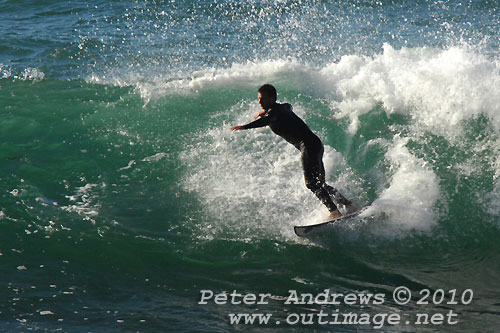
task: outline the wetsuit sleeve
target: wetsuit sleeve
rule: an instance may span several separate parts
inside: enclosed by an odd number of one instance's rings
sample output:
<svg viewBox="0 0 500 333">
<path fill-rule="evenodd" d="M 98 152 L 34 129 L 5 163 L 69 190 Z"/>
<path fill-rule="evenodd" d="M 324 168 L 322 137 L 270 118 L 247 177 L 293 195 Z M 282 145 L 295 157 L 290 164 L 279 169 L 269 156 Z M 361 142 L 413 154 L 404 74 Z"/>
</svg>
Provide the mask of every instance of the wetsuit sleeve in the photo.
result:
<svg viewBox="0 0 500 333">
<path fill-rule="evenodd" d="M 244 130 L 245 129 L 249 129 L 267 126 L 270 124 L 270 117 L 268 116 L 264 116 L 266 117 L 262 117 L 248 124 L 242 126 Z"/>
</svg>

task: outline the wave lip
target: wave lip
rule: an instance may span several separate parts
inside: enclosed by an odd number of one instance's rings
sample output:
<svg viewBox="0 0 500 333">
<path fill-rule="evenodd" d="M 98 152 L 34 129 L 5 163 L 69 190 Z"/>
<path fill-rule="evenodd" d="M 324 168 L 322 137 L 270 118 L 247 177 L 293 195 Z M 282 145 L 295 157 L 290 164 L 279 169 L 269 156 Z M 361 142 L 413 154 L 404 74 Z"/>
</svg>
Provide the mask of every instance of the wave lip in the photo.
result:
<svg viewBox="0 0 500 333">
<path fill-rule="evenodd" d="M 166 72 L 160 68 L 139 69 L 133 66 L 129 68 L 110 68 L 104 73 L 95 72 L 86 80 L 91 83 L 134 87 L 144 100 L 148 101 L 173 94 L 190 94 L 208 90 L 237 87 L 254 90 L 263 83 L 271 82 L 278 86 L 287 86 L 309 95 L 329 101 L 333 116 L 337 118 L 348 117 L 351 121 L 350 132 L 355 133 L 359 127 L 359 118 L 380 104 L 388 115 L 401 114 L 410 116 L 421 130 L 429 131 L 449 139 L 460 137 L 460 128 L 465 120 L 482 115 L 488 116 L 500 135 L 500 116 L 497 111 L 500 107 L 500 62 L 467 45 L 451 47 L 444 49 L 425 47 L 395 49 L 385 42 L 381 53 L 370 56 L 353 54 L 342 56 L 339 61 L 320 66 L 299 62 L 293 58 L 235 63 L 227 67 L 208 67 L 190 71 Z M 37 78 L 35 71 L 25 73 L 24 77 Z"/>
<path fill-rule="evenodd" d="M 489 58 L 468 46 L 451 47 L 445 50 L 425 47 L 421 48 L 404 48 L 396 50 L 388 44 L 384 44 L 382 53 L 369 58 L 355 55 L 342 57 L 338 63 L 330 64 L 320 71 L 325 85 L 329 86 L 333 97 L 332 108 L 339 110 L 338 117 L 351 117 L 351 132 L 355 132 L 359 126 L 358 117 L 368 112 L 380 103 L 388 115 L 398 113 L 410 115 L 421 128 L 449 138 L 457 136 L 455 126 L 461 126 L 463 121 L 483 113 L 492 120 L 498 133 L 500 133 L 500 117 L 497 111 L 500 107 L 500 65 L 498 60 Z"/>
</svg>

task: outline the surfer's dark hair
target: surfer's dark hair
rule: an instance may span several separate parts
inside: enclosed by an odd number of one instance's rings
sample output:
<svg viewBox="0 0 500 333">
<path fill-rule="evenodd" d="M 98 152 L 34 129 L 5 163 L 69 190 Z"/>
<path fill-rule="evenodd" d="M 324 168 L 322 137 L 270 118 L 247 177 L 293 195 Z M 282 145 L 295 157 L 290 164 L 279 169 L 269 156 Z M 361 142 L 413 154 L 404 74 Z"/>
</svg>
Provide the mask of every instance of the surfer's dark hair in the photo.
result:
<svg viewBox="0 0 500 333">
<path fill-rule="evenodd" d="M 265 84 L 259 88 L 258 92 L 262 94 L 267 96 L 274 97 L 275 101 L 277 98 L 277 92 L 274 86 L 270 84 Z"/>
</svg>

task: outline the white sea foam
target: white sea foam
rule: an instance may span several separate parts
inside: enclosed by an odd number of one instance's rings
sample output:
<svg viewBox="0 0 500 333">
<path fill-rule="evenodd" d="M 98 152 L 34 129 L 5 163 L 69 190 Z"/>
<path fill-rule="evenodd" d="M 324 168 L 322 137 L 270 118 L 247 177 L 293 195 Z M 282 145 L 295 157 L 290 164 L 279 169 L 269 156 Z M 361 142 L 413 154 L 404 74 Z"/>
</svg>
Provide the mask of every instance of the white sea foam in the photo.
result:
<svg viewBox="0 0 500 333">
<path fill-rule="evenodd" d="M 440 197 L 439 179 L 423 160 L 412 155 L 406 147 L 407 140 L 396 136 L 393 142 L 393 146 L 389 148 L 386 154 L 386 159 L 389 163 L 392 175 L 386 188 L 382 190 L 378 197 L 362 215 L 367 216 L 378 216 L 383 215 L 387 216 L 391 228 L 387 229 L 387 225 L 382 225 L 375 229 L 377 233 L 390 234 L 392 235 L 412 230 L 417 231 L 428 231 L 437 223 L 437 215 L 435 211 L 435 206 Z"/>
<path fill-rule="evenodd" d="M 4 79 L 11 78 L 24 81 L 28 80 L 33 81 L 39 81 L 45 79 L 45 73 L 40 70 L 41 69 L 36 68 L 28 67 L 23 70 L 19 72 L 7 66 L 0 64 L 0 79 Z"/>
<path fill-rule="evenodd" d="M 168 157 L 168 154 L 166 153 L 156 153 L 156 154 L 143 158 L 142 161 L 147 162 L 156 162 L 166 157 Z"/>
<path fill-rule="evenodd" d="M 0 64 L 0 79 L 4 79 L 8 78 L 12 76 L 12 69 L 2 64 Z"/>
<path fill-rule="evenodd" d="M 197 70 L 187 73 L 165 73 L 159 72 L 154 75 L 132 72 L 123 72 L 118 68 L 115 73 L 101 75 L 94 73 L 86 80 L 92 83 L 109 84 L 120 86 L 133 86 L 140 94 L 143 99 L 147 101 L 171 94 L 185 94 L 196 93 L 201 90 L 208 89 L 230 87 L 240 87 L 254 89 L 263 82 L 269 80 L 278 79 L 279 75 L 285 73 L 294 73 L 294 75 L 300 75 L 304 70 L 306 75 L 309 68 L 291 60 L 271 60 L 262 62 L 255 62 L 249 61 L 243 64 L 236 63 L 226 68 L 208 68 Z"/>
<path fill-rule="evenodd" d="M 93 189 L 106 186 L 104 183 L 98 184 L 89 183 L 85 185 L 77 188 L 75 194 L 70 196 L 66 195 L 66 198 L 75 204 L 65 205 L 59 207 L 63 210 L 70 212 L 75 212 L 85 217 L 84 219 L 91 221 L 93 224 L 96 221 L 93 219 L 99 215 L 100 204 L 93 202 L 96 200 L 92 194 Z"/>
<path fill-rule="evenodd" d="M 496 225 L 500 228 L 500 222 L 498 218 L 500 217 L 500 156 L 497 156 L 495 167 L 495 173 L 493 177 L 493 188 L 490 193 L 487 194 L 485 198 L 485 204 L 488 208 L 487 210 L 490 215 L 494 217 Z"/>
<path fill-rule="evenodd" d="M 333 94 L 332 108 L 339 110 L 338 117 L 347 116 L 352 120 L 351 131 L 356 132 L 359 115 L 366 113 L 380 102 L 388 115 L 395 113 L 408 114 L 414 119 L 421 130 L 427 130 L 450 139 L 460 135 L 462 122 L 481 114 L 491 119 L 498 133 L 500 133 L 500 115 L 497 111 L 500 107 L 500 62 L 475 52 L 467 47 L 453 47 L 446 50 L 427 48 L 420 48 L 395 50 L 385 43 L 382 53 L 374 57 L 346 56 L 337 63 L 325 67 L 319 72 L 323 77 L 323 85 Z"/>
</svg>

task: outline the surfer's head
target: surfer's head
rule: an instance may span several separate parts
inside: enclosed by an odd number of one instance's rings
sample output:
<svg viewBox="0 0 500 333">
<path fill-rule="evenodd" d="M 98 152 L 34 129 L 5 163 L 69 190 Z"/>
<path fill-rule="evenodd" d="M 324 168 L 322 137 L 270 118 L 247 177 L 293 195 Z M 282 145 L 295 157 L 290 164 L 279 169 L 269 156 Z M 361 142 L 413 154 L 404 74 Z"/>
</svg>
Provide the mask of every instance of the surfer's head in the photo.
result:
<svg viewBox="0 0 500 333">
<path fill-rule="evenodd" d="M 259 103 L 262 108 L 262 109 L 267 110 L 273 106 L 276 102 L 277 98 L 277 93 L 275 87 L 269 84 L 264 84 L 264 85 L 260 87 L 258 91 L 258 95 Z"/>
</svg>

